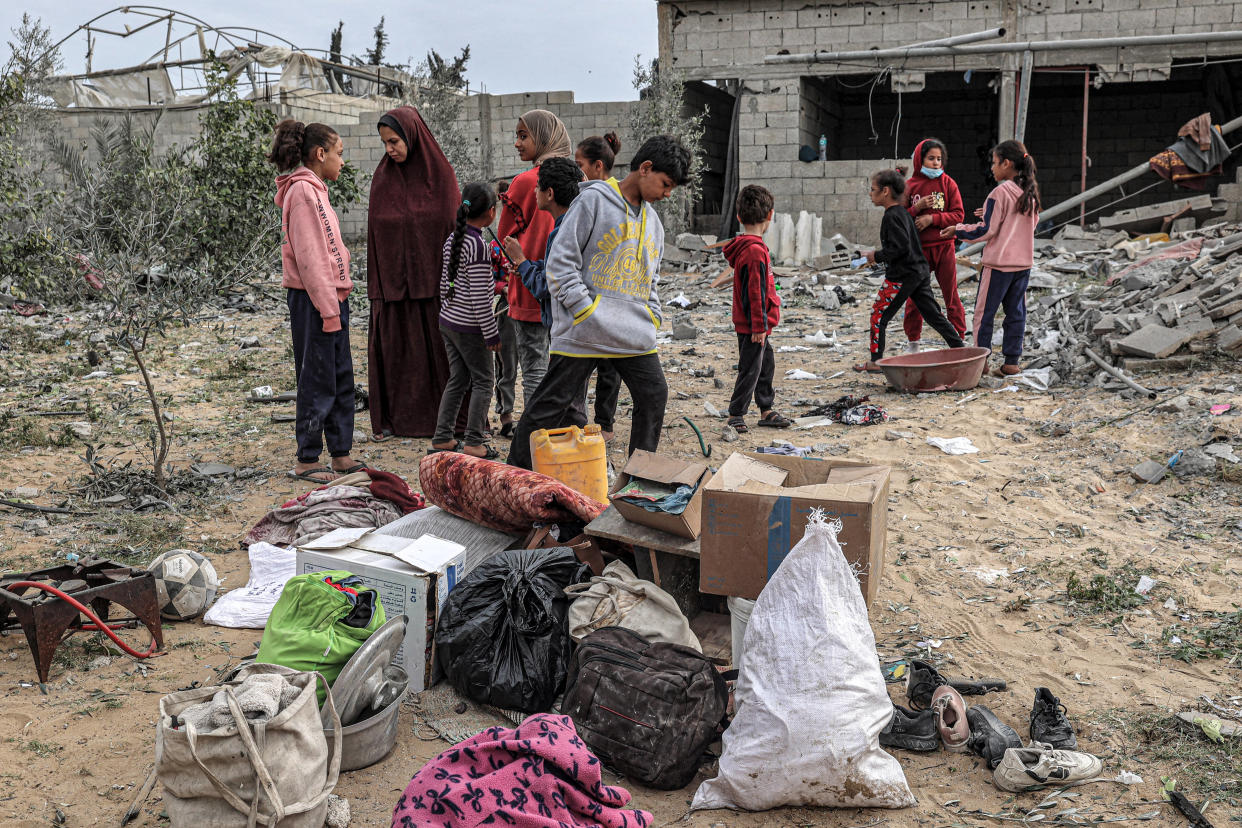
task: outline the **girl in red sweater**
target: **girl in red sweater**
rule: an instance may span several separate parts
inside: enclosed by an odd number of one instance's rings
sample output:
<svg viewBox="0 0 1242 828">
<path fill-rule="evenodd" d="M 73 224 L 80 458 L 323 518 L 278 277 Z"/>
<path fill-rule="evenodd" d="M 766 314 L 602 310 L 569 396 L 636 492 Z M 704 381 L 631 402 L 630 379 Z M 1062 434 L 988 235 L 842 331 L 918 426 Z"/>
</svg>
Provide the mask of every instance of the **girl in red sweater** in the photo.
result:
<svg viewBox="0 0 1242 828">
<path fill-rule="evenodd" d="M 341 238 L 338 217 L 329 202 L 326 181 L 337 180 L 344 165 L 342 139 L 330 126 L 287 119 L 278 124 L 268 160 L 278 169 L 276 201 L 282 212 L 282 286 L 287 289 L 297 382 L 296 414 L 297 462 L 289 476 L 320 485 L 365 467 L 351 458 L 354 420 L 354 381 L 349 336 L 350 255 Z M 325 438 L 332 460 L 330 469 L 321 465 L 319 460 Z"/>
<path fill-rule="evenodd" d="M 539 165 L 549 157 L 572 157 L 573 151 L 565 125 L 553 114 L 545 110 L 532 110 L 523 114 L 516 127 L 514 145 L 522 161 L 533 164 L 532 168 L 515 177 L 500 199 L 503 206 L 496 237 L 503 239 L 513 236 L 520 242 L 524 258 L 533 261 L 545 259 L 546 242 L 555 222 L 548 212 L 538 210 L 536 198 Z M 548 366 L 549 330 L 542 325 L 540 304 L 518 279 L 510 279 L 507 290 L 508 312 L 504 324 L 508 328 L 501 340 L 514 344 L 501 350 L 501 373 L 496 385 L 502 436 L 511 437 L 513 433 L 513 408 L 517 369 L 520 364 L 523 381 L 524 404 L 528 405 Z"/>
<path fill-rule="evenodd" d="M 908 209 L 915 222 L 924 255 L 940 287 L 944 300 L 946 316 L 960 337 L 966 333 L 964 306 L 958 295 L 955 246 L 952 238 L 942 238 L 940 234 L 943 228 L 956 225 L 964 220 L 964 207 L 956 181 L 944 171 L 947 164 L 947 149 L 942 142 L 934 138 L 926 138 L 917 145 L 913 154 L 915 172 L 907 181 Z M 909 340 L 907 352 L 918 352 L 924 319 L 911 299 L 905 305 L 903 328 Z"/>
</svg>

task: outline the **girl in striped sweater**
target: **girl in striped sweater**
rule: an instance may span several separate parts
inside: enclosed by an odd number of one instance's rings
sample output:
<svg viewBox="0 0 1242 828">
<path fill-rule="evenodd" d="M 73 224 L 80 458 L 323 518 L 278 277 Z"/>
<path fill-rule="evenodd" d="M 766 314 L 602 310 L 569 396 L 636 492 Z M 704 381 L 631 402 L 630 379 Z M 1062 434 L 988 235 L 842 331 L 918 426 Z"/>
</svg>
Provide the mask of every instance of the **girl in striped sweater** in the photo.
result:
<svg viewBox="0 0 1242 828">
<path fill-rule="evenodd" d="M 444 241 L 439 326 L 448 357 L 450 376 L 441 399 L 431 453 L 442 451 L 461 451 L 472 456 L 495 460 L 500 454 L 484 441 L 493 384 L 493 353 L 501 350 L 500 334 L 492 303 L 494 291 L 489 248 L 482 236 L 482 230 L 495 221 L 497 196 L 488 184 L 476 182 L 465 185 L 462 191 L 462 202 L 457 213 L 456 230 Z M 467 389 L 470 393 L 464 446 L 454 438 L 454 425 Z"/>
</svg>

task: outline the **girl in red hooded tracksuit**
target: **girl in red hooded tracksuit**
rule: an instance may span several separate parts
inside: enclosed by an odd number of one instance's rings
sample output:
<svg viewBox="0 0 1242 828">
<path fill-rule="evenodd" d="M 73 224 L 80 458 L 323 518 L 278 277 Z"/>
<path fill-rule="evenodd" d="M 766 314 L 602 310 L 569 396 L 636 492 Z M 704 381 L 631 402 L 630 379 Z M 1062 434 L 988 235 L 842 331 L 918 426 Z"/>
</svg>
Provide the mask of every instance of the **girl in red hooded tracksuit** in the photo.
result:
<svg viewBox="0 0 1242 828">
<path fill-rule="evenodd" d="M 942 229 L 956 225 L 964 220 L 964 207 L 956 182 L 944 171 L 947 164 L 947 150 L 942 142 L 934 138 L 926 138 L 917 145 L 913 154 L 915 172 L 907 181 L 908 210 L 914 219 L 925 258 L 941 289 L 947 318 L 959 335 L 964 337 L 966 331 L 965 310 L 958 293 L 956 267 L 956 252 L 953 238 L 941 238 Z M 923 317 L 911 300 L 906 302 L 904 316 L 904 328 L 912 351 L 918 351 L 923 325 Z"/>
</svg>

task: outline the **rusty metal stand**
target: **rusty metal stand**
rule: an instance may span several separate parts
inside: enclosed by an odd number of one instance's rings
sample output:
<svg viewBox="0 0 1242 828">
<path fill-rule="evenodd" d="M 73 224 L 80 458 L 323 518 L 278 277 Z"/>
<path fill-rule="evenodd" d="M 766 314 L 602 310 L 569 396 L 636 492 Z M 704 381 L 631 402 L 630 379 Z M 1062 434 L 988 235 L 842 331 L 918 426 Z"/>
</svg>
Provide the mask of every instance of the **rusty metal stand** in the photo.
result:
<svg viewBox="0 0 1242 828">
<path fill-rule="evenodd" d="M 56 650 L 72 633 L 93 631 L 93 623 L 85 621 L 78 609 L 59 597 L 32 588 L 11 586 L 22 581 L 42 582 L 57 587 L 91 609 L 103 622 L 109 622 L 109 606 L 114 603 L 130 611 L 134 617 L 114 619 L 111 624 L 142 623 L 152 635 L 157 648 L 162 649 L 163 645 L 158 595 L 153 573 L 107 560 L 63 565 L 27 573 L 9 574 L 0 579 L 0 632 L 20 626 L 25 635 L 33 656 L 41 686 L 46 685 L 49 671 Z"/>
</svg>

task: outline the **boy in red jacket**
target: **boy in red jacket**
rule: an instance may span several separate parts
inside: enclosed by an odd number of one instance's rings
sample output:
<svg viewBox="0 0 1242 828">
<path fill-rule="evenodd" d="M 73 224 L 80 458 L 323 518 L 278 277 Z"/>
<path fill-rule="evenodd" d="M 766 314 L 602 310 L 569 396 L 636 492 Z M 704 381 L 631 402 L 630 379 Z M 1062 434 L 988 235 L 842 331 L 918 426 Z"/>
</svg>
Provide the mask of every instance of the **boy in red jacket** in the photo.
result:
<svg viewBox="0 0 1242 828">
<path fill-rule="evenodd" d="M 738 337 L 739 357 L 738 374 L 728 410 L 728 422 L 739 434 L 749 431 L 744 419 L 752 396 L 760 411 L 759 426 L 786 428 L 793 422 L 773 410 L 774 398 L 773 380 L 775 369 L 774 353 L 769 337 L 779 320 L 780 300 L 776 290 L 769 251 L 762 238 L 773 217 L 774 200 L 772 194 L 762 186 L 750 185 L 741 190 L 737 200 L 737 217 L 744 231 L 725 246 L 724 255 L 734 270 L 732 317 Z"/>
<path fill-rule="evenodd" d="M 913 154 L 915 172 L 907 181 L 908 210 L 915 221 L 924 255 L 940 287 L 944 301 L 946 317 L 960 336 L 966 335 L 965 310 L 958 293 L 956 274 L 956 249 L 952 238 L 945 239 L 940 236 L 942 228 L 958 225 L 964 218 L 964 207 L 956 182 L 944 171 L 947 164 L 947 151 L 943 143 L 934 138 L 927 138 L 917 145 Z M 905 307 L 903 327 L 909 341 L 908 352 L 918 352 L 924 320 L 912 300 L 908 300 Z"/>
</svg>

